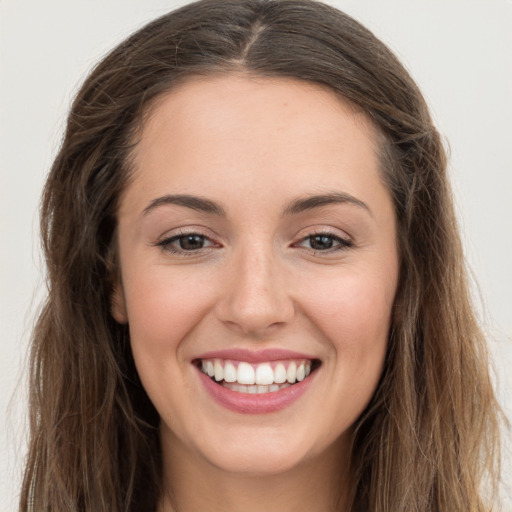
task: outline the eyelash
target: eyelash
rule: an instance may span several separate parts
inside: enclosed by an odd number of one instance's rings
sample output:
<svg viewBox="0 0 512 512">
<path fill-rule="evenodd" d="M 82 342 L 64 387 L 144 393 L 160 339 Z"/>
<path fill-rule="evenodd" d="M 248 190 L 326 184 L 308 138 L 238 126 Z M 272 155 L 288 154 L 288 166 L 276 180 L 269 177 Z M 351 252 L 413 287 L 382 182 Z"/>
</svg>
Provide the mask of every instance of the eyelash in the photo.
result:
<svg viewBox="0 0 512 512">
<path fill-rule="evenodd" d="M 315 237 L 327 238 L 338 244 L 336 247 L 332 247 L 324 250 L 315 249 L 311 247 L 306 249 L 315 255 L 332 253 L 337 251 L 349 249 L 353 246 L 353 242 L 334 233 L 327 231 L 318 231 L 304 237 L 297 243 L 293 244 L 296 246 L 301 244 L 308 240 L 311 242 Z"/>
<path fill-rule="evenodd" d="M 207 250 L 216 245 L 210 238 L 203 234 L 196 232 L 183 232 L 174 235 L 155 244 L 167 252 L 186 256 L 197 255 L 200 251 Z M 308 235 L 292 245 L 294 247 L 299 247 L 308 240 L 311 242 L 315 237 L 327 238 L 334 243 L 339 244 L 335 247 L 331 247 L 325 250 L 314 249 L 314 247 L 304 248 L 309 252 L 315 255 L 322 254 L 326 254 L 351 248 L 353 246 L 353 242 L 336 234 L 326 231 L 319 231 Z M 181 248 L 176 248 L 171 245 L 175 242 L 179 242 L 187 237 L 198 237 L 203 241 L 203 245 L 205 241 L 211 243 L 211 246 L 188 250 Z"/>
<path fill-rule="evenodd" d="M 185 256 L 189 256 L 196 255 L 200 251 L 205 249 L 209 249 L 211 247 L 202 247 L 196 250 L 188 250 L 181 248 L 176 248 L 171 245 L 174 242 L 178 242 L 185 239 L 187 237 L 198 237 L 202 239 L 203 243 L 206 241 L 210 242 L 212 246 L 216 245 L 210 238 L 203 234 L 196 232 L 181 232 L 178 234 L 174 235 L 159 242 L 156 245 L 160 247 L 164 250 L 173 254 L 177 254 Z"/>
</svg>

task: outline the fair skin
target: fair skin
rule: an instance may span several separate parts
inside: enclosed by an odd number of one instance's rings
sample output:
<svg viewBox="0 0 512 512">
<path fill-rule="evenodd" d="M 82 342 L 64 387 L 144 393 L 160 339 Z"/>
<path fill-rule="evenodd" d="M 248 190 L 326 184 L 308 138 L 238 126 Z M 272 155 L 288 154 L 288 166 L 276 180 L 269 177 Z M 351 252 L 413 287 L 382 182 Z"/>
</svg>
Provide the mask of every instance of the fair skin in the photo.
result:
<svg viewBox="0 0 512 512">
<path fill-rule="evenodd" d="M 398 271 L 395 224 L 391 199 L 380 178 L 377 135 L 368 119 L 330 92 L 318 86 L 292 80 L 228 75 L 190 80 L 158 100 L 134 151 L 134 174 L 121 198 L 118 221 L 121 277 L 113 298 L 113 314 L 118 321 L 129 324 L 133 355 L 143 385 L 161 417 L 164 484 L 180 512 L 207 510 L 214 512 L 331 511 L 347 494 L 351 428 L 373 395 L 383 368 Z M 238 389 L 242 362 L 262 376 L 270 368 L 279 389 L 249 384 Z M 297 366 L 297 377 L 283 383 L 276 365 Z M 174 510 L 167 492 L 160 501 L 159 512 Z M 237 381 L 228 385 L 228 364 L 234 366 Z M 209 363 L 221 372 L 210 378 L 207 374 Z"/>
</svg>

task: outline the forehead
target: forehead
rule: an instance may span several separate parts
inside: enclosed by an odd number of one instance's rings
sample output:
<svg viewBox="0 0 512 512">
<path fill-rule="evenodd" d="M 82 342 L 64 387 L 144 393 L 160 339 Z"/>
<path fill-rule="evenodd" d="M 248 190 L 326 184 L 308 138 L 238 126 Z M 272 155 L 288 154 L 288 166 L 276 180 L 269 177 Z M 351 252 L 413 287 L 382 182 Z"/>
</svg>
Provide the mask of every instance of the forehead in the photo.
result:
<svg viewBox="0 0 512 512">
<path fill-rule="evenodd" d="M 258 77 L 247 75 L 225 75 L 191 79 L 159 98 L 152 106 L 142 127 L 141 135 L 133 154 L 134 174 L 132 183 L 156 196 L 161 192 L 160 187 L 174 188 L 181 193 L 206 193 L 221 194 L 227 182 L 232 192 L 247 186 L 255 194 L 259 191 L 269 194 L 269 185 L 276 194 L 281 184 L 284 191 L 290 188 L 291 180 L 299 186 L 322 188 L 324 181 L 327 188 L 339 187 L 355 195 L 361 194 L 361 188 L 368 186 L 368 177 L 380 182 L 378 170 L 379 135 L 369 118 L 331 90 L 316 84 L 291 79 Z M 361 183 L 356 185 L 358 175 Z"/>
<path fill-rule="evenodd" d="M 182 131 L 190 126 L 183 121 L 193 121 L 200 116 L 204 122 L 208 116 L 215 124 L 215 131 L 209 135 L 222 134 L 223 128 L 227 128 L 236 121 L 252 131 L 263 123 L 272 123 L 277 131 L 280 126 L 291 124 L 299 118 L 308 115 L 311 129 L 310 135 L 326 122 L 328 117 L 334 117 L 338 114 L 349 119 L 367 132 L 377 147 L 381 138 L 379 131 L 370 118 L 357 106 L 330 88 L 317 83 L 284 77 L 267 77 L 246 73 L 229 73 L 209 76 L 194 76 L 180 83 L 168 92 L 156 98 L 147 109 L 142 128 L 145 141 L 153 140 L 164 124 L 172 125 L 172 118 L 180 118 L 179 123 L 174 123 L 175 131 Z"/>
</svg>

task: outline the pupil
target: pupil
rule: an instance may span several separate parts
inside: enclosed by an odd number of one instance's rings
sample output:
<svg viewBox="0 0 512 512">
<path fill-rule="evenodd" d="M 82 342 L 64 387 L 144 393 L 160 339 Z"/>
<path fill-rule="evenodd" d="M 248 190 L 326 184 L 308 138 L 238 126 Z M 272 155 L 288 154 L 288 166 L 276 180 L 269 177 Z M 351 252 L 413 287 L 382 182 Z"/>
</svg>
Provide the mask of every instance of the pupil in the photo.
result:
<svg viewBox="0 0 512 512">
<path fill-rule="evenodd" d="M 203 244 L 203 238 L 199 235 L 188 235 L 180 238 L 180 245 L 181 249 L 186 250 L 193 250 L 202 248 Z"/>
<path fill-rule="evenodd" d="M 333 247 L 333 241 L 331 237 L 323 235 L 317 235 L 312 237 L 311 236 L 310 243 L 311 247 L 316 250 L 322 250 L 329 249 Z"/>
</svg>

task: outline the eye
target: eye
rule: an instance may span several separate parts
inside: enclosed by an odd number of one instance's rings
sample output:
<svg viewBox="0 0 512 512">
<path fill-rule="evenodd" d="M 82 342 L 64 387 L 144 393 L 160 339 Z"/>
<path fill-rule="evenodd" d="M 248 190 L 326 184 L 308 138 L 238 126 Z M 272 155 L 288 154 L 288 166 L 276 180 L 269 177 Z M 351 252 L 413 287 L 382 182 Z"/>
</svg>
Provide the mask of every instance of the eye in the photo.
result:
<svg viewBox="0 0 512 512">
<path fill-rule="evenodd" d="M 352 246 L 352 241 L 331 233 L 326 232 L 324 233 L 316 233 L 309 235 L 301 240 L 297 245 L 316 252 L 331 252 L 348 248 Z"/>
<path fill-rule="evenodd" d="M 215 246 L 214 242 L 204 235 L 197 233 L 183 233 L 167 238 L 157 243 L 157 245 L 161 247 L 166 251 L 173 253 L 189 253 L 198 252 L 203 249 Z"/>
</svg>

